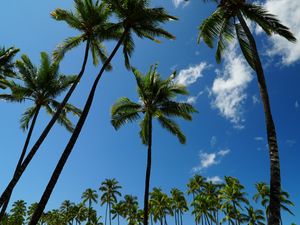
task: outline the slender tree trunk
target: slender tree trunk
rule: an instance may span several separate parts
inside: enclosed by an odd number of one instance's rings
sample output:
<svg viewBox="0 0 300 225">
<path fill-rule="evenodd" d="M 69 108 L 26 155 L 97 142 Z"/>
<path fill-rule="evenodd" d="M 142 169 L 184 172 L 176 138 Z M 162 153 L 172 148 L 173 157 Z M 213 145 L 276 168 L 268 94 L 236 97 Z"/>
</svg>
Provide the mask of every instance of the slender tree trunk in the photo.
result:
<svg viewBox="0 0 300 225">
<path fill-rule="evenodd" d="M 149 135 L 148 140 L 147 159 L 146 177 L 145 182 L 144 202 L 144 219 L 143 223 L 144 225 L 148 225 L 148 221 L 149 201 L 149 196 L 150 178 L 151 173 L 152 155 L 152 115 L 149 115 L 149 122 L 148 126 L 149 130 L 148 133 Z"/>
<path fill-rule="evenodd" d="M 151 213 L 150 215 L 151 225 L 153 225 L 153 217 Z"/>
<path fill-rule="evenodd" d="M 177 212 L 175 208 L 174 212 L 175 224 L 176 225 L 177 225 Z"/>
<path fill-rule="evenodd" d="M 38 105 L 36 106 L 36 110 L 33 117 L 28 133 L 22 150 L 21 154 L 14 172 L 14 175 L 12 176 L 15 176 L 26 154 L 27 149 L 30 142 L 31 137 L 33 132 L 38 115 L 41 107 L 42 106 Z M 3 206 L 2 207 L 0 214 L 0 220 L 1 222 L 4 216 L 8 205 L 11 197 L 12 191 L 8 196 Z"/>
<path fill-rule="evenodd" d="M 255 41 L 242 15 L 239 12 L 238 18 L 246 34 L 251 46 L 254 50 L 255 55 L 257 59 L 255 64 L 260 93 L 264 109 L 267 134 L 269 148 L 270 166 L 270 202 L 269 206 L 270 212 L 268 223 L 270 225 L 279 225 L 281 216 L 280 207 L 281 178 L 280 171 L 280 166 L 279 153 L 277 141 L 275 125 L 272 116 L 270 103 L 269 99 L 268 92 L 265 80 L 264 73 L 258 53 Z"/>
<path fill-rule="evenodd" d="M 108 202 L 106 205 L 105 219 L 105 225 L 107 224 L 107 220 L 108 208 Z"/>
<path fill-rule="evenodd" d="M 183 223 L 182 212 L 180 212 L 180 224 L 183 225 Z"/>
<path fill-rule="evenodd" d="M 92 104 L 95 92 L 99 81 L 102 75 L 106 68 L 109 64 L 119 48 L 123 42 L 124 37 L 127 33 L 126 29 L 122 36 L 113 50 L 111 54 L 103 65 L 95 80 L 91 89 L 89 95 L 82 113 L 69 141 L 54 171 L 48 184 L 34 213 L 29 225 L 36 225 L 49 199 L 55 186 L 67 160 L 72 151 L 73 148 L 78 138 L 87 117 Z"/>
<path fill-rule="evenodd" d="M 109 201 L 109 217 L 110 225 L 111 225 L 111 220 L 112 222 L 111 215 L 111 203 Z"/>
<path fill-rule="evenodd" d="M 88 214 L 88 219 L 87 224 L 90 225 L 91 211 L 91 206 L 92 202 L 91 204 L 91 199 L 89 199 L 89 203 Z"/>
<path fill-rule="evenodd" d="M 91 42 L 87 41 L 84 58 L 83 64 L 81 70 L 78 75 L 77 78 L 71 87 L 61 103 L 58 107 L 57 110 L 36 142 L 31 149 L 27 156 L 24 160 L 21 165 L 18 169 L 10 182 L 2 194 L 0 198 L 0 207 L 1 207 L 11 194 L 14 188 L 25 170 L 39 148 L 47 136 L 53 126 L 59 117 L 62 111 L 75 89 L 77 85 L 84 73 L 88 57 L 88 54 L 90 43 Z"/>
</svg>

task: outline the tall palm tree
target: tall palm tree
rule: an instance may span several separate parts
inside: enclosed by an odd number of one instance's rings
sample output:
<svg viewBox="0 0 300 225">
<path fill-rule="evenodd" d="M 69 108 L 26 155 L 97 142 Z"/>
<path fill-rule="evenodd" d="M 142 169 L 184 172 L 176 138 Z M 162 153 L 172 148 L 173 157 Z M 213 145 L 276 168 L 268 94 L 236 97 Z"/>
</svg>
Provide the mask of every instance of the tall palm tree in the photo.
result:
<svg viewBox="0 0 300 225">
<path fill-rule="evenodd" d="M 122 218 L 124 214 L 124 210 L 125 210 L 123 206 L 122 202 L 118 202 L 118 203 L 112 205 L 111 213 L 112 215 L 112 219 L 118 218 L 117 219 L 118 223 L 118 225 L 120 225 L 120 215 Z"/>
<path fill-rule="evenodd" d="M 235 37 L 238 41 L 245 58 L 250 66 L 256 73 L 261 97 L 264 109 L 268 143 L 269 147 L 270 169 L 270 185 L 271 189 L 270 196 L 270 212 L 269 225 L 279 225 L 280 219 L 280 194 L 281 188 L 280 165 L 275 125 L 272 116 L 270 103 L 263 69 L 257 48 L 255 40 L 245 20 L 248 19 L 261 27 L 267 35 L 277 34 L 287 39 L 287 40 L 295 43 L 296 39 L 287 26 L 282 25 L 278 19 L 261 6 L 254 3 L 249 3 L 244 0 L 211 0 L 218 3 L 217 9 L 200 25 L 199 40 L 203 39 L 206 44 L 210 47 L 213 47 L 215 41 L 217 40 L 216 61 L 220 62 L 224 51 L 228 45 Z"/>
<path fill-rule="evenodd" d="M 264 225 L 265 218 L 263 214 L 264 214 L 262 210 L 255 210 L 251 205 L 250 207 L 246 207 L 247 213 L 242 215 L 242 220 L 243 222 L 248 224 L 249 225 Z"/>
<path fill-rule="evenodd" d="M 19 200 L 15 202 L 14 202 L 12 206 L 10 220 L 11 223 L 15 225 L 23 225 L 24 221 L 25 223 L 26 211 L 26 202 L 23 200 Z"/>
<path fill-rule="evenodd" d="M 75 89 L 78 83 L 81 79 L 84 73 L 90 50 L 92 53 L 94 64 L 97 64 L 99 60 L 103 61 L 107 59 L 102 41 L 109 39 L 114 39 L 119 32 L 112 32 L 106 27 L 109 25 L 108 20 L 110 14 L 106 7 L 97 3 L 95 3 L 91 0 L 74 0 L 75 6 L 75 12 L 59 9 L 55 10 L 51 14 L 54 19 L 60 21 L 65 21 L 70 27 L 80 31 L 80 35 L 68 38 L 61 44 L 58 47 L 54 52 L 54 58 L 56 61 L 60 61 L 66 52 L 77 46 L 82 42 L 86 42 L 84 57 L 80 72 L 79 72 L 75 81 L 65 96 L 62 102 L 56 106 L 57 108 L 53 116 L 29 152 L 28 156 L 25 158 L 23 163 L 0 197 L 0 207 L 1 207 L 12 191 L 34 156 L 52 128 L 56 121 L 60 118 L 60 114 L 64 112 L 64 108 Z M 105 70 L 111 69 L 110 63 L 106 63 Z"/>
<path fill-rule="evenodd" d="M 134 49 L 134 43 L 132 37 L 132 33 L 136 33 L 139 38 L 146 38 L 156 41 L 155 37 L 159 37 L 162 36 L 171 39 L 175 37 L 160 27 L 160 24 L 176 18 L 167 14 L 163 8 L 148 8 L 149 0 L 124 0 L 120 2 L 120 0 L 110 0 L 108 3 L 110 8 L 115 14 L 119 21 L 116 25 L 109 28 L 110 32 L 116 32 L 120 30 L 122 34 L 111 54 L 103 65 L 96 78 L 91 89 L 81 116 L 69 141 L 54 171 L 42 196 L 37 210 L 30 225 L 35 225 L 47 203 L 66 162 L 78 138 L 90 110 L 99 81 L 103 73 L 122 44 L 123 44 L 123 51 L 125 58 L 125 64 L 129 67 L 129 58 Z"/>
<path fill-rule="evenodd" d="M 192 194 L 193 200 L 194 202 L 195 200 L 196 195 L 200 194 L 202 190 L 205 181 L 204 177 L 201 176 L 197 174 L 195 174 L 193 178 L 190 178 L 188 183 L 187 186 L 187 193 L 188 195 Z M 198 224 L 196 217 L 195 216 L 195 221 L 196 225 Z"/>
<path fill-rule="evenodd" d="M 87 188 L 83 194 L 82 193 L 81 199 L 83 199 L 83 203 L 89 202 L 88 203 L 88 219 L 87 224 L 90 224 L 90 220 L 91 214 L 92 204 L 93 202 L 96 203 L 98 202 L 98 195 L 96 191 L 97 190 L 94 190 L 90 188 L 88 188 L 88 190 Z"/>
<path fill-rule="evenodd" d="M 5 78 L 9 77 L 13 77 L 15 76 L 14 65 L 13 59 L 15 56 L 19 51 L 20 50 L 13 47 L 6 49 L 3 47 L 1 48 L 0 49 L 0 88 L 2 89 L 6 87 L 5 82 Z"/>
<path fill-rule="evenodd" d="M 262 182 L 258 182 L 255 186 L 256 186 L 257 192 L 253 197 L 253 199 L 257 202 L 260 198 L 261 202 L 261 205 L 265 208 L 265 212 L 267 220 L 267 222 L 270 216 L 270 188 L 266 183 Z M 280 198 L 280 208 L 285 211 L 292 215 L 294 215 L 292 211 L 288 208 L 294 206 L 294 203 L 288 199 L 290 197 L 288 193 L 282 190 L 281 189 Z M 282 222 L 281 219 L 280 217 L 280 221 Z"/>
<path fill-rule="evenodd" d="M 113 206 L 116 202 L 117 204 L 117 199 L 118 195 L 120 198 L 121 194 L 119 190 L 121 187 L 118 182 L 115 178 L 112 179 L 104 179 L 106 180 L 102 182 L 100 188 L 98 189 L 102 192 L 101 199 L 101 205 L 107 204 L 106 205 L 105 224 L 106 225 L 107 219 L 107 215 L 109 215 L 109 219 L 110 225 L 111 225 L 111 214 L 112 204 Z"/>
<path fill-rule="evenodd" d="M 156 118 L 162 126 L 179 139 L 180 143 L 184 144 L 186 140 L 184 135 L 175 121 L 168 117 L 178 117 L 187 120 L 191 120 L 192 118 L 191 113 L 197 112 L 192 105 L 185 103 L 179 103 L 173 100 L 178 95 L 184 95 L 188 93 L 185 87 L 174 82 L 175 74 L 174 72 L 168 79 L 163 80 L 157 72 L 155 67 L 151 67 L 150 71 L 144 76 L 136 69 L 131 70 L 135 76 L 138 87 L 138 93 L 140 101 L 139 103 L 135 103 L 125 97 L 118 100 L 112 107 L 112 118 L 111 122 L 115 129 L 119 129 L 121 126 L 129 121 L 133 121 L 138 120 L 143 113 L 144 117 L 140 123 L 141 131 L 140 129 L 140 134 L 143 144 L 148 145 L 146 174 L 144 198 L 144 225 L 148 225 L 148 204 L 150 180 L 152 153 L 152 120 Z"/>
<path fill-rule="evenodd" d="M 14 176 L 16 175 L 24 160 L 27 150 L 40 110 L 43 108 L 52 116 L 60 103 L 55 99 L 64 92 L 69 87 L 73 84 L 76 78 L 75 76 L 65 76 L 59 72 L 59 63 L 52 63 L 47 53 L 43 52 L 41 54 L 41 64 L 39 68 L 33 65 L 30 59 L 26 55 L 22 55 L 20 60 L 15 61 L 19 72 L 16 76 L 14 80 L 7 80 L 6 85 L 10 90 L 11 94 L 0 94 L 0 99 L 12 102 L 17 102 L 32 101 L 34 104 L 25 110 L 21 119 L 21 129 L 26 130 L 29 128 L 26 139 L 17 164 L 14 172 Z M 73 131 L 73 123 L 67 118 L 67 114 L 70 112 L 79 117 L 82 111 L 70 104 L 66 104 L 63 111 L 58 118 L 58 122 L 62 125 L 69 131 Z M 0 215 L 0 222 L 9 202 L 10 195 L 12 194 L 12 190 L 10 194 L 2 208 Z"/>
<path fill-rule="evenodd" d="M 64 222 L 66 224 L 70 224 L 70 222 L 72 219 L 72 212 L 73 208 L 75 205 L 74 203 L 69 200 L 64 200 L 66 201 L 63 201 L 60 207 L 60 212 L 62 213 Z"/>
<path fill-rule="evenodd" d="M 120 201 L 120 205 L 121 203 L 123 210 L 124 208 L 122 215 L 123 213 L 123 217 L 127 220 L 128 224 L 129 225 L 140 225 L 138 224 L 139 212 L 139 207 L 138 203 L 137 198 L 136 196 L 129 195 L 125 195 L 123 200 Z"/>
<path fill-rule="evenodd" d="M 150 194 L 150 200 L 152 209 L 151 210 L 153 214 L 153 216 L 154 222 L 159 221 L 160 223 L 160 225 L 167 225 L 167 223 L 166 216 L 169 215 L 173 216 L 172 203 L 171 197 L 170 199 L 167 194 L 163 193 L 161 189 L 159 188 L 153 188 L 153 190 Z"/>
<path fill-rule="evenodd" d="M 173 188 L 170 193 L 171 193 L 172 199 L 172 208 L 174 212 L 175 221 L 175 225 L 183 225 L 182 216 L 184 212 L 188 211 L 188 207 L 187 202 L 186 200 L 183 192 L 176 188 Z"/>
<path fill-rule="evenodd" d="M 248 199 L 246 197 L 246 193 L 242 190 L 244 190 L 244 186 L 241 184 L 237 178 L 229 177 L 225 177 L 225 183 L 221 190 L 220 191 L 221 204 L 222 204 L 221 208 L 225 211 L 225 214 L 229 212 L 231 217 L 235 220 L 238 225 L 241 223 L 241 214 L 240 210 L 242 209 L 242 204 L 244 204 L 248 205 L 249 203 Z"/>
</svg>

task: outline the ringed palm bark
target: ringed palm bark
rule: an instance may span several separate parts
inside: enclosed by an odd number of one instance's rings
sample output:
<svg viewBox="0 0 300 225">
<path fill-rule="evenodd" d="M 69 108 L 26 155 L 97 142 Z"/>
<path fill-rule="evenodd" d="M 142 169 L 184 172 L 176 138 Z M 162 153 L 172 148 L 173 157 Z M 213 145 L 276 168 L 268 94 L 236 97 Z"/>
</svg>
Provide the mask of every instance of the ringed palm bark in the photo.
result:
<svg viewBox="0 0 300 225">
<path fill-rule="evenodd" d="M 294 42 L 297 40 L 287 27 L 281 24 L 279 20 L 273 15 L 267 12 L 263 7 L 256 4 L 247 3 L 246 0 L 211 0 L 218 4 L 218 8 L 204 21 L 200 27 L 199 42 L 202 38 L 209 47 L 213 47 L 215 41 L 217 41 L 216 59 L 217 63 L 221 61 L 222 55 L 228 44 L 231 41 L 235 38 L 237 39 L 244 56 L 250 66 L 256 73 L 261 97 L 264 109 L 266 129 L 269 148 L 270 168 L 270 185 L 271 189 L 270 196 L 270 213 L 269 224 L 278 225 L 280 220 L 280 197 L 281 185 L 280 168 L 279 153 L 277 141 L 275 125 L 272 116 L 270 103 L 263 69 L 257 48 L 255 40 L 245 20 L 248 19 L 260 26 L 267 35 L 277 34 L 287 39 L 289 41 Z"/>
<path fill-rule="evenodd" d="M 176 122 L 168 117 L 178 117 L 187 120 L 191 120 L 192 118 L 191 114 L 197 111 L 190 104 L 184 103 L 179 103 L 173 100 L 178 95 L 185 95 L 188 93 L 185 87 L 174 82 L 175 74 L 174 72 L 168 79 L 163 80 L 157 72 L 155 67 L 151 67 L 150 71 L 144 76 L 136 69 L 131 70 L 135 76 L 138 87 L 138 93 L 141 103 L 135 103 L 127 98 L 121 98 L 112 106 L 112 117 L 111 122 L 115 129 L 119 129 L 124 123 L 135 121 L 141 118 L 142 113 L 144 116 L 140 123 L 140 134 L 143 144 L 148 145 L 147 156 L 147 161 L 145 181 L 144 204 L 144 225 L 148 225 L 148 204 L 150 180 L 152 153 L 152 121 L 154 118 L 158 120 L 162 127 L 166 129 L 178 138 L 181 143 L 184 144 L 186 139 Z"/>
<path fill-rule="evenodd" d="M 87 224 L 90 224 L 91 211 L 92 207 L 92 202 L 97 203 L 98 201 L 97 202 L 98 195 L 96 191 L 97 190 L 94 190 L 90 188 L 89 188 L 82 194 L 81 198 L 83 199 L 83 203 L 89 202 L 88 203 L 88 219 Z"/>
<path fill-rule="evenodd" d="M 12 191 L 35 154 L 47 136 L 53 126 L 58 119 L 68 101 L 75 89 L 78 83 L 83 76 L 88 59 L 89 51 L 92 52 L 94 64 L 97 64 L 99 60 L 103 61 L 107 59 L 102 41 L 115 38 L 116 34 L 107 29 L 108 23 L 108 18 L 110 14 L 106 7 L 98 4 L 94 4 L 92 0 L 74 0 L 76 10 L 74 13 L 66 10 L 58 9 L 52 12 L 52 17 L 59 21 L 64 21 L 71 27 L 80 31 L 80 35 L 75 37 L 71 37 L 65 40 L 54 52 L 54 60 L 59 61 L 62 59 L 66 52 L 77 46 L 82 42 L 86 42 L 86 44 L 83 62 L 81 69 L 75 81 L 69 90 L 61 103 L 57 105 L 57 108 L 53 116 L 31 149 L 28 155 L 0 197 L 0 207 L 1 207 Z M 105 69 L 109 70 L 111 67 L 108 62 Z"/>
<path fill-rule="evenodd" d="M 6 87 L 5 82 L 5 78 L 9 77 L 13 77 L 15 76 L 14 65 L 13 59 L 15 56 L 19 51 L 20 50 L 13 47 L 6 49 L 3 47 L 4 48 L 0 48 L 0 88 L 3 89 Z"/>
<path fill-rule="evenodd" d="M 76 77 L 74 76 L 66 76 L 59 73 L 59 63 L 52 63 L 47 53 L 43 52 L 41 54 L 41 64 L 39 68 L 36 68 L 31 61 L 26 55 L 22 55 L 21 60 L 16 60 L 16 66 L 19 72 L 16 76 L 14 80 L 7 80 L 6 85 L 10 90 L 11 94 L 0 94 L 0 99 L 12 102 L 23 102 L 28 100 L 34 102 L 34 105 L 26 109 L 21 119 L 21 128 L 24 130 L 29 130 L 22 150 L 13 175 L 15 176 L 23 161 L 26 154 L 29 143 L 41 108 L 45 108 L 48 114 L 53 115 L 59 104 L 55 99 L 65 91 L 75 81 Z M 80 117 L 81 110 L 70 104 L 66 104 L 63 111 L 58 118 L 58 122 L 62 125 L 69 131 L 73 131 L 73 123 L 67 118 L 67 114 L 71 112 L 75 115 Z M 1 222 L 10 198 L 9 196 L 2 208 L 0 215 L 0 220 Z"/>
<path fill-rule="evenodd" d="M 128 68 L 130 66 L 129 59 L 134 49 L 134 43 L 132 37 L 132 33 L 134 33 L 140 38 L 147 38 L 156 42 L 156 37 L 164 37 L 170 39 L 174 39 L 175 37 L 160 27 L 160 24 L 171 20 L 175 20 L 176 18 L 170 15 L 162 8 L 148 8 L 149 0 L 124 0 L 120 2 L 119 0 L 111 0 L 106 3 L 119 20 L 119 22 L 107 28 L 109 32 L 115 32 L 117 36 L 121 33 L 120 37 L 116 45 L 110 55 L 105 62 L 96 77 L 89 94 L 81 116 L 69 141 L 58 163 L 42 196 L 37 209 L 29 225 L 35 225 L 42 213 L 47 203 L 65 164 L 78 138 L 90 110 L 98 84 L 103 73 L 107 68 L 121 45 L 123 45 L 123 51 L 125 59 L 125 64 Z"/>
</svg>

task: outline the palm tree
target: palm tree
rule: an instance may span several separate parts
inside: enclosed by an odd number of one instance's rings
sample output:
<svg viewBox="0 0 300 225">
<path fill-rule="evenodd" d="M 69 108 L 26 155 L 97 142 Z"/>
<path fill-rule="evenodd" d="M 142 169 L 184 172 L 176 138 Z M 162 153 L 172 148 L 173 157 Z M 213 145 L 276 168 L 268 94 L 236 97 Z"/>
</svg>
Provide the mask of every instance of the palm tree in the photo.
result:
<svg viewBox="0 0 300 225">
<path fill-rule="evenodd" d="M 111 209 L 113 204 L 117 203 L 117 196 L 121 196 L 121 194 L 118 190 L 122 188 L 121 187 L 118 182 L 115 178 L 112 179 L 104 179 L 106 180 L 102 182 L 100 187 L 99 190 L 103 193 L 101 196 L 101 206 L 105 204 L 106 204 L 105 224 L 106 225 L 107 219 L 107 214 L 109 214 L 109 219 L 110 225 L 111 225 Z"/>
<path fill-rule="evenodd" d="M 136 196 L 129 195 L 125 195 L 123 200 L 120 201 L 121 206 L 123 209 L 122 216 L 127 220 L 128 224 L 129 225 L 139 225 L 141 224 L 140 221 L 142 217 L 141 212 L 139 209 L 138 201 Z"/>
<path fill-rule="evenodd" d="M 106 4 L 109 4 L 110 8 L 115 14 L 119 21 L 115 26 L 111 26 L 109 30 L 111 32 L 116 32 L 120 30 L 122 34 L 111 54 L 103 65 L 96 78 L 91 89 L 82 114 L 66 147 L 62 154 L 60 159 L 41 198 L 38 208 L 29 225 L 35 225 L 47 203 L 66 162 L 78 138 L 90 110 L 98 83 L 103 73 L 122 44 L 124 46 L 123 51 L 125 58 L 125 64 L 129 67 L 129 58 L 134 49 L 134 43 L 132 37 L 132 33 L 136 33 L 139 38 L 147 38 L 156 41 L 155 37 L 159 37 L 162 36 L 171 39 L 175 37 L 160 27 L 160 24 L 176 18 L 167 14 L 163 8 L 148 8 L 149 0 L 123 0 L 121 3 L 120 0 L 111 0 Z"/>
<path fill-rule="evenodd" d="M 153 190 L 150 194 L 150 201 L 152 209 L 151 209 L 153 216 L 154 222 L 160 221 L 160 225 L 167 225 L 167 223 L 166 216 L 169 215 L 173 216 L 172 206 L 172 202 L 171 198 L 169 198 L 167 194 L 163 193 L 161 189 L 159 188 L 153 188 Z"/>
<path fill-rule="evenodd" d="M 118 225 L 120 225 L 120 215 L 122 218 L 124 214 L 124 210 L 125 210 L 123 206 L 122 202 L 118 202 L 118 203 L 112 205 L 111 213 L 112 215 L 112 219 L 118 218 L 117 219 L 118 223 Z"/>
<path fill-rule="evenodd" d="M 14 202 L 12 206 L 10 220 L 11 223 L 15 225 L 23 225 L 24 221 L 25 223 L 26 211 L 26 202 L 23 200 L 19 200 L 15 202 Z"/>
<path fill-rule="evenodd" d="M 88 190 L 87 188 L 83 194 L 82 193 L 81 199 L 83 199 L 83 203 L 89 202 L 88 203 L 88 219 L 87 224 L 90 224 L 91 211 L 92 207 L 92 202 L 97 203 L 98 195 L 96 191 L 97 190 L 94 190 L 90 188 L 88 188 Z"/>
<path fill-rule="evenodd" d="M 54 57 L 55 61 L 59 61 L 62 59 L 66 52 L 77 46 L 82 42 L 86 42 L 84 57 L 80 72 L 78 74 L 75 81 L 72 85 L 61 103 L 57 105 L 55 113 L 29 152 L 23 163 L 2 194 L 0 198 L 0 207 L 1 207 L 12 191 L 27 167 L 57 120 L 59 120 L 60 116 L 68 101 L 82 77 L 83 76 L 88 59 L 89 51 L 92 53 L 94 65 L 98 63 L 100 58 L 102 62 L 107 59 L 104 47 L 102 43 L 103 40 L 114 39 L 118 34 L 118 32 L 112 32 L 106 27 L 109 25 L 108 20 L 110 14 L 106 7 L 97 3 L 95 5 L 92 0 L 74 0 L 75 4 L 75 12 L 59 9 L 55 10 L 51 14 L 54 19 L 60 21 L 65 21 L 70 27 L 80 31 L 80 35 L 68 38 L 61 44 L 58 47 L 54 52 Z M 106 63 L 105 70 L 111 69 L 110 63 Z"/>
<path fill-rule="evenodd" d="M 237 178 L 229 177 L 225 177 L 225 183 L 221 190 L 220 189 L 220 193 L 221 205 L 222 203 L 221 209 L 224 209 L 225 213 L 225 214 L 229 212 L 230 213 L 230 217 L 234 219 L 238 225 L 241 221 L 241 214 L 240 210 L 242 209 L 242 204 L 247 204 L 248 206 L 249 202 L 245 196 L 247 194 L 246 193 L 242 191 L 244 190 L 244 186 L 241 184 Z"/>
<path fill-rule="evenodd" d="M 175 221 L 175 225 L 183 225 L 182 216 L 184 212 L 188 211 L 188 207 L 187 202 L 184 196 L 184 193 L 178 189 L 176 188 L 172 188 L 170 194 L 171 192 L 172 200 L 172 208 L 174 212 Z"/>
<path fill-rule="evenodd" d="M 195 196 L 201 193 L 205 180 L 204 177 L 201 176 L 197 174 L 195 174 L 193 178 L 189 179 L 189 181 L 187 185 L 188 191 L 187 189 L 187 193 L 188 195 L 192 194 L 193 200 L 194 202 L 195 200 Z M 198 224 L 196 217 L 195 216 L 195 221 L 196 225 Z"/>
<path fill-rule="evenodd" d="M 144 225 L 148 225 L 148 204 L 150 180 L 152 153 L 152 121 L 155 117 L 162 126 L 178 138 L 181 143 L 184 144 L 186 140 L 184 135 L 175 121 L 167 117 L 179 117 L 188 120 L 192 120 L 191 113 L 196 112 L 196 110 L 190 104 L 184 103 L 179 103 L 173 100 L 179 94 L 184 95 L 188 93 L 185 87 L 174 82 L 175 72 L 166 80 L 161 79 L 160 75 L 156 71 L 156 67 L 151 67 L 150 71 L 144 76 L 136 69 L 132 70 L 136 79 L 138 87 L 138 94 L 141 102 L 135 103 L 125 97 L 118 100 L 112 107 L 112 118 L 111 122 L 115 129 L 119 129 L 121 126 L 129 121 L 134 121 L 140 118 L 142 113 L 144 117 L 140 123 L 141 131 L 140 129 L 140 134 L 143 144 L 148 145 L 148 150 L 144 199 Z"/>
<path fill-rule="evenodd" d="M 256 186 L 257 192 L 253 197 L 256 203 L 260 198 L 261 200 L 261 205 L 264 207 L 267 220 L 268 222 L 270 215 L 270 188 L 266 183 L 262 182 L 258 182 L 255 186 Z M 290 197 L 288 193 L 282 190 L 280 194 L 280 208 L 292 215 L 294 215 L 293 212 L 287 207 L 294 206 L 294 203 L 288 199 Z M 282 222 L 281 219 L 280 217 L 280 221 Z"/>
<path fill-rule="evenodd" d="M 8 77 L 14 77 L 15 75 L 13 59 L 15 56 L 19 51 L 20 50 L 13 47 L 6 49 L 3 47 L 4 48 L 0 48 L 0 88 L 2 88 L 2 89 L 6 87 L 5 82 L 5 78 Z"/>
<path fill-rule="evenodd" d="M 269 149 L 270 165 L 270 184 L 271 188 L 270 197 L 270 216 L 269 225 L 279 225 L 280 219 L 280 197 L 281 185 L 279 153 L 277 142 L 275 125 L 272 116 L 270 103 L 262 65 L 260 59 L 255 40 L 245 20 L 245 18 L 256 23 L 264 30 L 267 35 L 277 34 L 287 39 L 287 40 L 295 43 L 296 39 L 286 26 L 282 25 L 278 19 L 273 15 L 269 13 L 261 6 L 254 3 L 247 3 L 246 0 L 211 0 L 218 3 L 217 10 L 200 25 L 199 42 L 202 38 L 209 47 L 213 47 L 215 39 L 218 43 L 216 53 L 216 61 L 220 62 L 224 51 L 228 45 L 228 43 L 236 37 L 238 41 L 245 58 L 250 66 L 256 73 L 261 97 L 264 109 Z"/>
<path fill-rule="evenodd" d="M 51 61 L 47 53 L 43 52 L 41 54 L 41 64 L 39 68 L 34 66 L 28 56 L 24 55 L 21 56 L 21 60 L 17 60 L 16 63 L 19 73 L 16 77 L 16 82 L 13 80 L 7 80 L 6 85 L 10 90 L 11 94 L 0 94 L 0 99 L 12 102 L 23 102 L 28 100 L 33 102 L 33 105 L 26 109 L 21 119 L 21 128 L 28 131 L 26 139 L 13 175 L 14 177 L 16 175 L 24 160 L 31 137 L 40 111 L 43 107 L 52 116 L 60 103 L 55 99 L 65 91 L 75 81 L 76 77 L 74 76 L 66 76 L 59 73 L 59 64 L 51 62 Z M 73 124 L 67 117 L 67 113 L 70 112 L 79 117 L 82 111 L 70 104 L 66 104 L 63 111 L 59 117 L 58 122 L 62 125 L 69 131 L 73 131 Z M 0 222 L 2 218 L 9 202 L 10 196 L 12 193 L 12 189 L 10 194 L 2 208 L 0 215 Z"/>
<path fill-rule="evenodd" d="M 72 217 L 72 213 L 73 207 L 76 205 L 69 200 L 64 200 L 66 201 L 63 201 L 60 207 L 60 211 L 63 216 L 64 223 L 66 224 L 70 224 L 70 220 L 71 222 L 73 218 Z"/>
<path fill-rule="evenodd" d="M 264 212 L 261 210 L 255 210 L 251 205 L 250 207 L 246 207 L 247 213 L 242 215 L 242 221 L 247 223 L 249 225 L 264 225 L 265 218 L 264 217 Z"/>
</svg>

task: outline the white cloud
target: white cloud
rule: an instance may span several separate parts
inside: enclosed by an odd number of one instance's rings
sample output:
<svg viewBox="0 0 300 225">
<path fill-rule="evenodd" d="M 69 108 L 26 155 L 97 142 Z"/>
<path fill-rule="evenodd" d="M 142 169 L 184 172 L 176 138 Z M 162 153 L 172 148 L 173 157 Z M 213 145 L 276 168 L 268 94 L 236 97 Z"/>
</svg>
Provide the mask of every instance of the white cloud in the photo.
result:
<svg viewBox="0 0 300 225">
<path fill-rule="evenodd" d="M 207 182 L 211 182 L 215 184 L 218 183 L 222 182 L 222 180 L 219 176 L 216 176 L 212 177 L 207 177 L 206 180 Z"/>
<path fill-rule="evenodd" d="M 264 140 L 263 137 L 257 136 L 259 137 L 255 137 L 254 140 L 259 141 L 263 141 Z"/>
<path fill-rule="evenodd" d="M 247 63 L 242 55 L 238 55 L 236 51 L 236 43 L 235 43 L 229 47 L 224 56 L 224 67 L 221 74 L 221 72 L 216 70 L 218 77 L 214 80 L 211 92 L 214 97 L 212 104 L 213 108 L 218 108 L 222 116 L 231 121 L 235 126 L 242 129 L 244 120 L 243 115 L 243 111 L 241 106 L 247 97 L 245 90 L 252 79 L 251 70 Z"/>
<path fill-rule="evenodd" d="M 203 91 L 201 91 L 195 96 L 189 96 L 186 101 L 186 103 L 192 104 L 196 104 L 197 101 L 200 95 L 201 96 L 203 93 Z"/>
<path fill-rule="evenodd" d="M 186 69 L 181 70 L 178 75 L 175 79 L 175 82 L 185 85 L 190 85 L 196 82 L 199 78 L 203 77 L 203 76 L 202 72 L 209 67 L 206 62 L 202 62 L 197 65 L 193 66 L 192 66 Z"/>
<path fill-rule="evenodd" d="M 296 141 L 294 140 L 286 140 L 286 142 L 289 147 L 293 147 L 296 143 Z"/>
<path fill-rule="evenodd" d="M 210 142 L 210 144 L 212 148 L 216 145 L 217 141 L 217 140 L 216 136 L 212 136 Z"/>
<path fill-rule="evenodd" d="M 258 104 L 260 102 L 259 98 L 255 95 L 252 96 L 252 101 L 254 105 Z"/>
<path fill-rule="evenodd" d="M 297 100 L 294 105 L 296 109 L 299 108 L 299 104 Z"/>
<path fill-rule="evenodd" d="M 217 152 L 208 153 L 206 152 L 200 151 L 199 155 L 200 163 L 200 164 L 192 169 L 193 172 L 198 172 L 202 171 L 207 168 L 220 163 L 221 159 L 225 156 L 230 152 L 230 149 L 225 149 L 227 150 L 221 150 Z"/>
<path fill-rule="evenodd" d="M 230 149 L 223 149 L 225 150 L 220 150 L 217 154 L 223 157 L 230 153 Z"/>
<path fill-rule="evenodd" d="M 189 3 L 189 1 L 183 0 L 172 0 L 173 3 L 176 8 L 177 8 L 182 5 L 184 7 L 188 5 Z"/>
<path fill-rule="evenodd" d="M 267 0 L 263 6 L 272 14 L 277 15 L 282 24 L 289 27 L 292 32 L 299 41 L 296 43 L 292 43 L 285 39 L 277 35 L 270 37 L 271 43 L 271 49 L 266 52 L 271 56 L 278 55 L 282 56 L 282 63 L 285 65 L 289 65 L 295 62 L 300 59 L 300 0 Z M 262 29 L 257 29 L 260 30 Z"/>
</svg>

